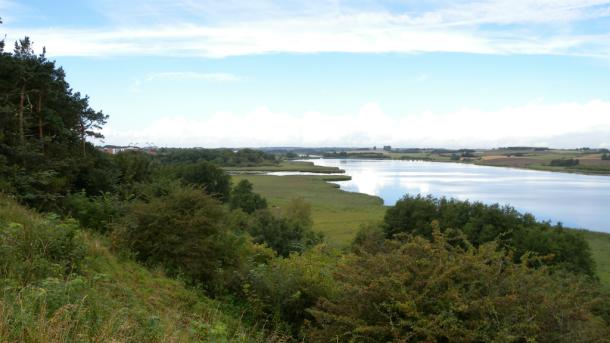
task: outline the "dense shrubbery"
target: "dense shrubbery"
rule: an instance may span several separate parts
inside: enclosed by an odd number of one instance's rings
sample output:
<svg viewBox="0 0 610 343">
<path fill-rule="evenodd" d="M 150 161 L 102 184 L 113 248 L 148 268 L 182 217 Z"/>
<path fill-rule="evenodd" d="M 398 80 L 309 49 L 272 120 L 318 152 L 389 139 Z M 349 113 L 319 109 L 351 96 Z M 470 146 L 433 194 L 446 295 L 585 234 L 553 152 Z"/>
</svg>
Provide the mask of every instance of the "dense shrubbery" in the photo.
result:
<svg viewBox="0 0 610 343">
<path fill-rule="evenodd" d="M 263 209 L 267 208 L 267 204 L 266 200 L 258 194 L 252 191 L 252 185 L 249 181 L 244 179 L 239 182 L 233 189 L 231 193 L 230 204 L 231 209 L 240 209 L 245 212 L 250 214 L 257 210 Z"/>
<path fill-rule="evenodd" d="M 285 257 L 294 252 L 301 252 L 322 242 L 323 238 L 322 234 L 312 230 L 312 224 L 310 212 L 310 206 L 301 199 L 295 199 L 290 202 L 279 216 L 272 213 L 266 210 L 261 210 L 254 213 L 247 227 L 247 232 L 251 235 L 254 242 L 258 243 L 265 244 L 274 250 L 281 256 Z"/>
<path fill-rule="evenodd" d="M 66 214 L 78 220 L 82 226 L 100 232 L 106 232 L 113 221 L 123 214 L 125 204 L 119 199 L 117 195 L 109 193 L 104 193 L 98 196 L 87 196 L 84 191 L 67 195 L 64 199 L 63 207 Z"/>
<path fill-rule="evenodd" d="M 293 334 L 298 337 L 304 323 L 315 319 L 307 310 L 312 307 L 323 297 L 331 297 L 337 291 L 333 275 L 338 258 L 338 253 L 324 246 L 319 246 L 301 254 L 292 254 L 287 258 L 274 259 L 250 271 L 243 287 L 243 292 L 248 302 L 248 309 L 260 320 L 267 320 L 275 326 Z"/>
<path fill-rule="evenodd" d="M 432 222 L 437 220 L 442 228 L 461 230 L 475 246 L 488 242 L 497 241 L 500 247 L 508 249 L 514 252 L 514 259 L 518 262 L 525 253 L 534 253 L 542 257 L 547 257 L 545 264 L 560 265 L 570 270 L 594 275 L 594 265 L 589 248 L 584 238 L 572 231 L 565 230 L 561 226 L 543 222 L 537 222 L 533 216 L 528 214 L 521 214 L 511 207 L 459 201 L 451 199 L 416 196 L 417 197 L 406 196 L 393 207 L 389 208 L 385 216 L 383 228 L 388 238 L 400 233 L 406 233 L 418 235 L 430 238 L 432 234 Z"/>
<path fill-rule="evenodd" d="M 198 189 L 187 187 L 176 187 L 166 195 L 156 197 L 148 201 L 137 201 L 130 205 L 125 216 L 112 233 L 116 246 L 127 248 L 135 253 L 135 258 L 151 267 L 161 266 L 171 275 L 184 277 L 193 282 L 199 283 L 210 292 L 214 292 L 223 287 L 222 283 L 227 273 L 239 268 L 242 258 L 240 254 L 245 243 L 244 239 L 223 227 L 225 211 L 220 202 Z"/>
<path fill-rule="evenodd" d="M 147 182 L 151 181 L 155 167 L 152 158 L 144 152 L 134 151 L 124 151 L 126 152 L 121 152 L 114 156 L 114 161 L 118 170 L 118 183 L 125 185 L 132 185 L 135 183 Z"/>
<path fill-rule="evenodd" d="M 317 319 L 308 333 L 309 340 L 319 342 L 418 342 L 422 341 L 441 342 L 524 342 L 528 341 L 547 342 L 605 341 L 610 333 L 610 317 L 607 309 L 608 301 L 602 297 L 598 287 L 584 278 L 567 273 L 550 273 L 546 268 L 532 269 L 523 264 L 514 264 L 511 257 L 497 247 L 495 243 L 488 243 L 475 247 L 464 241 L 460 244 L 451 243 L 436 229 L 431 241 L 420 236 L 406 237 L 384 243 L 384 249 L 376 253 L 361 251 L 339 264 L 336 279 L 338 292 L 333 296 L 325 298 L 310 313 Z"/>
<path fill-rule="evenodd" d="M 177 175 L 183 182 L 185 184 L 197 186 L 205 190 L 209 194 L 210 194 L 224 202 L 228 201 L 229 199 L 231 188 L 230 176 L 221 169 L 215 165 L 205 161 L 201 161 L 193 164 L 182 165 L 176 166 Z"/>
</svg>

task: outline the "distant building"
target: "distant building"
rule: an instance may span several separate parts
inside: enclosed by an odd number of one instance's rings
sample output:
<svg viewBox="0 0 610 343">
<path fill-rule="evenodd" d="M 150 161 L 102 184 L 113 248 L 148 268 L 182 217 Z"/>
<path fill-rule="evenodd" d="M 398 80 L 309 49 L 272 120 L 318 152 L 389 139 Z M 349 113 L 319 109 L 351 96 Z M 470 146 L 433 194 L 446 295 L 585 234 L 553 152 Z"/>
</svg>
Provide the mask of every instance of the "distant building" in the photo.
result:
<svg viewBox="0 0 610 343">
<path fill-rule="evenodd" d="M 386 151 L 391 151 L 392 149 L 393 148 L 389 145 L 387 145 L 383 147 L 383 150 Z"/>
<path fill-rule="evenodd" d="M 156 147 L 145 147 L 143 148 L 135 146 L 123 146 L 108 145 L 98 148 L 99 150 L 112 155 L 115 155 L 121 152 L 130 151 L 139 151 L 144 152 L 150 155 L 155 155 L 157 150 Z"/>
</svg>

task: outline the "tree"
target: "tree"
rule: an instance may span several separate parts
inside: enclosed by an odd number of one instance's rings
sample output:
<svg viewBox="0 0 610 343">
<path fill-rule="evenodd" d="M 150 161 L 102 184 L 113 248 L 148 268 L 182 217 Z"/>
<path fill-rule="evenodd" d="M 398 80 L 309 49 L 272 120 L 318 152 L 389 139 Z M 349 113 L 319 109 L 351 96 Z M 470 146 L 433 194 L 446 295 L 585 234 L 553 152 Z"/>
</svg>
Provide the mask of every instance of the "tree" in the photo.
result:
<svg viewBox="0 0 610 343">
<path fill-rule="evenodd" d="M 610 160 L 610 155 L 609 157 L 608 153 L 604 153 L 601 157 L 602 160 Z"/>
<path fill-rule="evenodd" d="M 102 156 L 86 141 L 88 137 L 102 137 L 98 130 L 105 122 L 108 117 L 90 108 L 86 97 L 82 98 L 79 92 L 74 93 L 65 79 L 65 72 L 45 57 L 45 48 L 40 55 L 34 54 L 33 42 L 26 37 L 16 42 L 13 52 L 0 52 L 0 161 L 0 176 L 5 182 L 1 190 L 16 194 L 22 201 L 40 208 L 54 208 L 59 198 L 71 191 L 78 191 L 85 187 L 89 193 L 89 185 L 83 185 L 85 179 L 92 180 L 97 179 L 94 191 L 107 190 L 110 186 L 99 184 L 103 180 L 110 182 L 112 178 L 105 177 L 106 172 L 95 169 L 99 167 L 108 168 Z"/>
<path fill-rule="evenodd" d="M 471 243 L 477 246 L 492 241 L 498 241 L 501 248 L 513 251 L 515 261 L 520 261 L 521 257 L 528 253 L 534 253 L 540 256 L 546 256 L 545 264 L 559 265 L 569 270 L 594 275 L 594 264 L 589 246 L 583 237 L 577 233 L 565 229 L 558 225 L 554 226 L 547 222 L 537 222 L 532 215 L 520 213 L 510 206 L 488 205 L 477 202 L 460 201 L 452 199 L 417 196 L 413 197 L 407 195 L 386 211 L 383 224 L 383 229 L 388 239 L 400 234 L 405 233 L 432 238 L 433 222 L 438 221 L 443 229 L 448 228 L 461 231 L 467 236 Z"/>
<path fill-rule="evenodd" d="M 114 156 L 114 161 L 119 171 L 120 175 L 119 180 L 121 184 L 128 185 L 138 182 L 145 182 L 151 180 L 153 169 L 153 162 L 150 156 L 145 153 L 137 151 L 124 151 Z"/>
<path fill-rule="evenodd" d="M 116 225 L 113 234 L 115 246 L 126 248 L 134 252 L 136 259 L 150 266 L 163 266 L 171 276 L 181 275 L 193 282 L 202 284 L 208 291 L 213 292 L 222 288 L 222 278 L 228 273 L 238 268 L 241 262 L 240 254 L 246 242 L 243 238 L 232 233 L 223 226 L 225 213 L 222 205 L 218 200 L 199 189 L 191 187 L 175 187 L 166 195 L 153 198 L 148 202 L 140 201 L 136 202 L 129 207 L 123 220 Z"/>
<path fill-rule="evenodd" d="M 240 209 L 247 213 L 252 213 L 257 210 L 267 208 L 267 204 L 266 200 L 258 194 L 253 192 L 253 185 L 247 179 L 243 179 L 234 187 L 231 193 L 230 201 L 230 205 L 231 209 Z"/>
<path fill-rule="evenodd" d="M 254 212 L 252 219 L 247 228 L 255 243 L 265 244 L 274 250 L 281 256 L 287 257 L 290 253 L 303 251 L 322 242 L 323 238 L 322 234 L 312 231 L 309 205 L 299 199 L 295 199 L 288 204 L 286 209 L 280 216 L 276 216 L 268 210 L 261 210 Z"/>
<path fill-rule="evenodd" d="M 5 44 L 5 40 L 3 39 L 1 40 L 0 41 L 0 53 L 1 55 L 4 51 Z M 4 23 L 2 22 L 2 18 L 0 16 L 0 24 Z"/>
<path fill-rule="evenodd" d="M 536 269 L 528 268 L 525 263 L 517 264 L 492 242 L 476 247 L 466 241 L 461 244 L 452 244 L 435 227 L 432 241 L 419 236 L 403 237 L 399 240 L 386 241 L 384 250 L 376 253 L 361 252 L 347 257 L 339 265 L 335 274 L 338 292 L 322 299 L 310 312 L 315 318 L 307 333 L 308 341 L 325 342 L 524 342 L 577 342 L 584 337 L 589 341 L 604 341 L 610 333 L 610 317 L 605 309 L 608 303 L 599 285 L 585 277 L 567 273 L 554 273 L 545 268 Z"/>
<path fill-rule="evenodd" d="M 194 164 L 185 165 L 178 168 L 178 176 L 182 179 L 183 183 L 197 186 L 203 188 L 208 193 L 216 197 L 224 202 L 228 201 L 231 189 L 230 176 L 220 168 L 209 162 L 205 161 L 201 161 Z"/>
</svg>

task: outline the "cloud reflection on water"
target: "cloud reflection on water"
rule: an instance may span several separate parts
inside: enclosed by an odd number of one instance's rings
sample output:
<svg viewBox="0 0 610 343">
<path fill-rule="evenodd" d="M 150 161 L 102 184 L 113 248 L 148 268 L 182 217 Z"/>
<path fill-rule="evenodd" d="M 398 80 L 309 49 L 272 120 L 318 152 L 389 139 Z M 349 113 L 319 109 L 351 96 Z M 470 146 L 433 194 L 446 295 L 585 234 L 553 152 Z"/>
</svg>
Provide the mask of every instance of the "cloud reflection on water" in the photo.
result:
<svg viewBox="0 0 610 343">
<path fill-rule="evenodd" d="M 391 205 L 406 194 L 420 194 L 437 196 L 513 206 L 519 210 L 533 213 L 538 219 L 545 220 L 560 221 L 569 226 L 587 228 L 593 230 L 610 232 L 610 212 L 607 207 L 610 202 L 610 177 L 533 171 L 507 168 L 489 167 L 452 163 L 441 163 L 417 161 L 367 160 L 350 160 L 323 159 L 313 161 L 318 165 L 339 167 L 345 170 L 352 180 L 336 182 L 343 190 L 368 194 L 381 197 L 387 205 Z"/>
</svg>

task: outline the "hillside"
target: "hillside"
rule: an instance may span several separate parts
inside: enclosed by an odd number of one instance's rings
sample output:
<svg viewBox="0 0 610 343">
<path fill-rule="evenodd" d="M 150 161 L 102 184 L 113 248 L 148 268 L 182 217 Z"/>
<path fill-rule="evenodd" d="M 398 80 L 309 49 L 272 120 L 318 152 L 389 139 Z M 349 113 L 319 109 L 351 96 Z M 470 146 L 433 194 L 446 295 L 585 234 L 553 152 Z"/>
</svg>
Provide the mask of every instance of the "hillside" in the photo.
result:
<svg viewBox="0 0 610 343">
<path fill-rule="evenodd" d="M 194 341 L 241 342 L 264 341 L 256 330 L 246 326 L 224 306 L 185 286 L 182 282 L 165 277 L 161 271 L 153 272 L 126 258 L 119 258 L 109 250 L 106 238 L 81 229 L 73 222 L 63 222 L 53 217 L 46 217 L 24 208 L 5 196 L 0 196 L 0 277 L 4 293 L 0 305 L 0 342 L 63 342 L 84 341 L 109 342 L 190 342 Z"/>
</svg>

